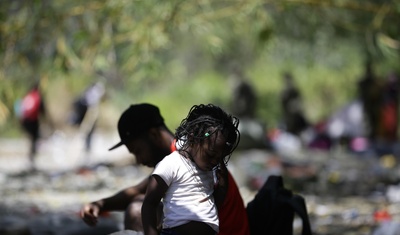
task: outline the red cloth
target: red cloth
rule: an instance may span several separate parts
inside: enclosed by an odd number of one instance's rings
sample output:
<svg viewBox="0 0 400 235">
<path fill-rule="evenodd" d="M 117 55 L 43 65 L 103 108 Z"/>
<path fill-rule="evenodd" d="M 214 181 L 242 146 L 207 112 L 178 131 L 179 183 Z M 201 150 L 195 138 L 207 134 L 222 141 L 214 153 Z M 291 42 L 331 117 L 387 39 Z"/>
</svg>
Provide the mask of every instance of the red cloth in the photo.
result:
<svg viewBox="0 0 400 235">
<path fill-rule="evenodd" d="M 172 142 L 170 147 L 171 153 L 177 150 L 176 146 L 176 142 L 175 138 L 173 142 Z"/>
<path fill-rule="evenodd" d="M 387 140 L 391 141 L 395 141 L 397 138 L 398 123 L 397 122 L 398 116 L 397 103 L 395 102 L 389 102 L 385 104 L 384 104 L 381 111 L 381 121 L 380 123 L 381 129 L 380 129 L 382 137 L 383 137 Z"/>
<path fill-rule="evenodd" d="M 241 196 L 237 185 L 235 181 L 230 172 L 228 172 L 228 191 L 227 196 L 224 201 L 218 213 L 220 222 L 219 227 L 219 235 L 250 235 L 247 214 L 242 197 Z"/>
<path fill-rule="evenodd" d="M 387 210 L 379 210 L 375 212 L 374 213 L 374 218 L 376 222 L 389 221 L 392 219 L 391 215 L 389 214 Z"/>
<path fill-rule="evenodd" d="M 39 91 L 35 90 L 32 90 L 26 95 L 22 101 L 21 106 L 22 118 L 25 120 L 35 121 L 38 120 L 39 116 L 40 107 L 41 103 L 41 99 Z"/>
</svg>

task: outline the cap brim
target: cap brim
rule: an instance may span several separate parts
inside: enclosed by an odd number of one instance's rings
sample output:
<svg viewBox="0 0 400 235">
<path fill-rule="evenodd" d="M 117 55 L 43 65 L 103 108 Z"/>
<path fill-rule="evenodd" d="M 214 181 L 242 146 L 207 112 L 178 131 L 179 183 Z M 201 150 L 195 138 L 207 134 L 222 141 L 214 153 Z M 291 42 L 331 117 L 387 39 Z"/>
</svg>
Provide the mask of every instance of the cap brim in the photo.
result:
<svg viewBox="0 0 400 235">
<path fill-rule="evenodd" d="M 113 150 L 123 145 L 124 144 L 122 141 L 118 143 L 109 149 L 109 151 Z"/>
</svg>

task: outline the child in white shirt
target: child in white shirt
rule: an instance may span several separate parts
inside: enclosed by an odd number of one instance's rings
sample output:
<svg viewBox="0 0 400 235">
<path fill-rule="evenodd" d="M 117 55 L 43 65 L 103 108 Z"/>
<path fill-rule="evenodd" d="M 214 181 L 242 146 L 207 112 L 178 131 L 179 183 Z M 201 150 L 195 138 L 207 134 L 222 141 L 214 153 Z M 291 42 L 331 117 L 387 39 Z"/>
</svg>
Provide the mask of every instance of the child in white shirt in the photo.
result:
<svg viewBox="0 0 400 235">
<path fill-rule="evenodd" d="M 225 165 L 228 161 L 231 154 L 238 144 L 240 137 L 238 129 L 238 119 L 228 114 L 216 105 L 196 105 L 192 107 L 188 115 L 177 129 L 175 135 L 178 150 L 165 157 L 156 167 L 151 177 L 142 208 L 142 218 L 145 235 L 152 235 L 159 234 L 157 227 L 157 208 L 162 198 L 164 216 L 161 234 L 177 235 L 181 234 L 202 235 L 213 235 L 217 233 L 219 224 L 217 212 L 217 206 L 226 193 L 227 171 Z"/>
</svg>

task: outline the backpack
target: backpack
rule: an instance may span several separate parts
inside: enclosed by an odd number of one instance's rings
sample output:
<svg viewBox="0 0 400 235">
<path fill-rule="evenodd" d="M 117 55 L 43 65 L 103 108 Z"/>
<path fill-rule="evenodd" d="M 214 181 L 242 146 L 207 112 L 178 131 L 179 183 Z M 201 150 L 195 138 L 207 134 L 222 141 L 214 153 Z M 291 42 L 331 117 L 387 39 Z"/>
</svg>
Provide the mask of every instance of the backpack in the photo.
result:
<svg viewBox="0 0 400 235">
<path fill-rule="evenodd" d="M 40 94 L 38 90 L 31 90 L 22 100 L 20 106 L 20 111 L 21 119 L 24 120 L 29 120 L 33 121 L 38 119 L 40 110 L 41 102 L 41 98 Z"/>
<path fill-rule="evenodd" d="M 295 213 L 302 219 L 302 235 L 311 235 L 312 233 L 304 198 L 302 196 L 294 194 L 289 190 L 284 188 L 283 184 L 283 180 L 281 176 L 275 176 L 273 175 L 268 177 L 266 182 L 256 195 L 254 199 L 247 204 L 247 211 L 251 235 L 261 235 L 265 234 L 272 235 L 293 235 L 293 224 Z"/>
</svg>

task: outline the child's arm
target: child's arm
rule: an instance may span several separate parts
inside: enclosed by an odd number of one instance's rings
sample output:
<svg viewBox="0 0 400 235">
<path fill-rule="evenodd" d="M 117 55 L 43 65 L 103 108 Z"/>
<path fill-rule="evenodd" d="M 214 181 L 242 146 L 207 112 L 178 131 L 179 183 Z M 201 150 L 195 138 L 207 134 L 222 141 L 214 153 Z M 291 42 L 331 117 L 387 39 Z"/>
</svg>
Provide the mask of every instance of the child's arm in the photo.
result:
<svg viewBox="0 0 400 235">
<path fill-rule="evenodd" d="M 226 196 L 228 189 L 228 171 L 226 166 L 224 162 L 222 162 L 219 164 L 219 168 L 216 173 L 217 173 L 217 183 L 214 190 L 214 194 L 213 194 L 216 205 L 219 209 L 221 207 Z"/>
<path fill-rule="evenodd" d="M 163 180 L 162 178 L 157 175 L 151 175 L 145 198 L 143 202 L 142 209 L 142 218 L 144 233 L 146 235 L 158 235 L 159 233 L 157 230 L 157 209 L 161 200 L 168 188 L 167 184 Z"/>
</svg>

